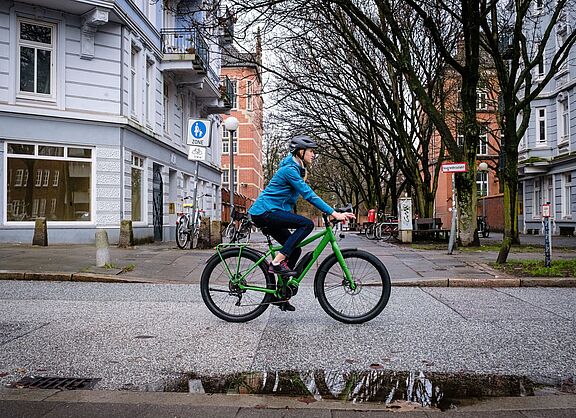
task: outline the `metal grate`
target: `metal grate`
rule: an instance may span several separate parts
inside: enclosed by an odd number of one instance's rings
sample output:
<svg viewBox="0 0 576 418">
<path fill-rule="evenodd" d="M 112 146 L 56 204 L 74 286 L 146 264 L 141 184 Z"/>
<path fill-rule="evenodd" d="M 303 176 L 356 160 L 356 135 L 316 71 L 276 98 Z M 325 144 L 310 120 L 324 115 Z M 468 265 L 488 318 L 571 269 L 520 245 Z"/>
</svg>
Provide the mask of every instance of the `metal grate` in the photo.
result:
<svg viewBox="0 0 576 418">
<path fill-rule="evenodd" d="M 48 389 L 71 390 L 85 390 L 92 389 L 101 378 L 72 378 L 50 377 L 35 377 L 24 377 L 12 386 L 16 388 L 29 388 Z"/>
</svg>

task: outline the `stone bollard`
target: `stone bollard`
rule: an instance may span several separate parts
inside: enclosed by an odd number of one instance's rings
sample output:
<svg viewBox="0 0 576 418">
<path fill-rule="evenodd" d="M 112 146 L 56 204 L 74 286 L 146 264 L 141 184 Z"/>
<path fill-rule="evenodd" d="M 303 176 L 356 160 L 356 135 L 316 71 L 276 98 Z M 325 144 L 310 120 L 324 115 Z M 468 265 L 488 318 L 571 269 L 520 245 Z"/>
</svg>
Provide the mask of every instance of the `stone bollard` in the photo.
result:
<svg viewBox="0 0 576 418">
<path fill-rule="evenodd" d="M 121 220 L 120 233 L 118 247 L 123 248 L 132 247 L 134 244 L 134 238 L 133 233 L 132 220 Z"/>
<path fill-rule="evenodd" d="M 96 248 L 96 267 L 103 267 L 111 262 L 110 261 L 109 244 L 107 231 L 103 229 L 98 229 L 95 234 Z"/>
<path fill-rule="evenodd" d="M 48 245 L 47 226 L 46 217 L 38 217 L 35 221 L 35 226 L 32 245 L 46 246 Z"/>
</svg>

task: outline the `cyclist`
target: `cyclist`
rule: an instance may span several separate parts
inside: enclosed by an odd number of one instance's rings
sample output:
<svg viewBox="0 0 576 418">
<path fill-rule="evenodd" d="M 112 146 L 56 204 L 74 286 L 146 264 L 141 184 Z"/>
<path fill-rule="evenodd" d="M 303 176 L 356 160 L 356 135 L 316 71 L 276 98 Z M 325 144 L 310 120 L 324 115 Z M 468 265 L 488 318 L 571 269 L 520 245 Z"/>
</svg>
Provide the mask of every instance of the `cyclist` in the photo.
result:
<svg viewBox="0 0 576 418">
<path fill-rule="evenodd" d="M 270 273 L 279 274 L 284 278 L 296 275 L 294 268 L 302 250 L 295 247 L 314 229 L 314 223 L 310 219 L 294 213 L 293 209 L 300 195 L 306 200 L 323 212 L 328 214 L 337 220 L 342 221 L 355 218 L 354 214 L 337 212 L 317 195 L 306 182 L 308 169 L 314 160 L 317 143 L 307 135 L 299 135 L 292 138 L 289 144 L 290 154 L 280 163 L 280 167 L 266 187 L 251 207 L 249 213 L 255 225 L 262 229 L 264 233 L 270 235 L 284 247 L 276 255 L 269 268 Z M 295 311 L 295 309 L 289 302 L 285 302 L 279 306 L 283 310 Z M 291 234 L 290 229 L 295 229 Z"/>
</svg>

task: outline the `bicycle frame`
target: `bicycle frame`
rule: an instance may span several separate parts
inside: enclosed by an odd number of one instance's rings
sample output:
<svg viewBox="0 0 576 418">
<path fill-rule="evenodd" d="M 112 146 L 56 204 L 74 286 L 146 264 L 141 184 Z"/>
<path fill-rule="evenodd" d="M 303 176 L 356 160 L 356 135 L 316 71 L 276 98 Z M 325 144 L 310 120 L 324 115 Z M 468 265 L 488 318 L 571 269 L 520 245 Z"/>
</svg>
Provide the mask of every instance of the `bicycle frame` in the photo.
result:
<svg viewBox="0 0 576 418">
<path fill-rule="evenodd" d="M 257 261 L 244 272 L 240 272 L 240 265 L 239 261 L 243 250 L 249 244 L 219 244 L 216 248 L 217 252 L 226 268 L 228 273 L 231 278 L 231 282 L 238 286 L 242 290 L 248 290 L 259 291 L 272 294 L 276 293 L 276 289 L 270 289 L 257 286 L 247 286 L 242 284 L 244 278 L 260 266 L 260 264 L 270 256 L 275 257 L 277 251 L 281 250 L 283 246 L 275 246 L 269 245 L 268 251 Z M 349 283 L 352 290 L 356 289 L 356 285 L 346 264 L 341 251 L 337 243 L 336 237 L 331 226 L 327 225 L 325 230 L 303 240 L 297 247 L 301 248 L 321 238 L 319 243 L 314 250 L 311 259 L 304 268 L 298 277 L 292 278 L 285 285 L 293 285 L 297 287 L 320 256 L 326 247 L 330 244 L 339 264 L 343 271 L 346 279 Z M 240 249 L 234 274 L 230 269 L 227 263 L 223 259 L 220 250 L 220 248 L 239 247 Z M 278 276 L 280 283 L 284 284 L 281 276 Z"/>
</svg>

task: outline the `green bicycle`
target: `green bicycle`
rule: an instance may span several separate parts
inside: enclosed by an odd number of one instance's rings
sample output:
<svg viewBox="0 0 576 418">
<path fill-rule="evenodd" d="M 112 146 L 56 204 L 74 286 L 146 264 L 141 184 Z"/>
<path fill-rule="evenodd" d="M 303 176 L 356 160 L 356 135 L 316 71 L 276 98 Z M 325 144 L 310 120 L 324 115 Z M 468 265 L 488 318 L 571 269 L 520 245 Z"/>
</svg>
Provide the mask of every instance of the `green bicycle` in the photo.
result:
<svg viewBox="0 0 576 418">
<path fill-rule="evenodd" d="M 245 244 L 221 244 L 216 247 L 216 253 L 208 260 L 201 277 L 201 293 L 204 303 L 213 314 L 228 322 L 245 322 L 256 318 L 264 312 L 270 304 L 286 301 L 297 293 L 300 283 L 329 244 L 334 252 L 323 260 L 315 275 L 314 294 L 323 310 L 335 320 L 352 324 L 366 322 L 378 316 L 388 303 L 391 287 L 389 274 L 383 263 L 375 256 L 365 251 L 357 249 L 340 249 L 328 217 L 324 215 L 325 229 L 301 242 L 299 248 L 320 239 L 315 249 L 303 255 L 296 267 L 297 275 L 285 280 L 278 274 L 278 286 L 273 273 L 268 273 L 269 261 L 283 247 L 274 245 L 268 235 L 268 251 L 264 253 Z M 349 208 L 342 208 L 338 212 L 346 212 Z"/>
</svg>

